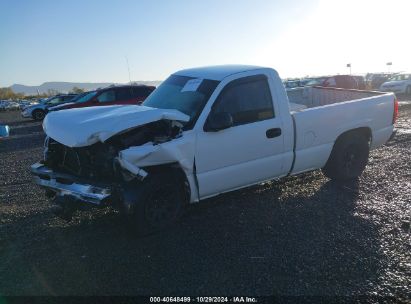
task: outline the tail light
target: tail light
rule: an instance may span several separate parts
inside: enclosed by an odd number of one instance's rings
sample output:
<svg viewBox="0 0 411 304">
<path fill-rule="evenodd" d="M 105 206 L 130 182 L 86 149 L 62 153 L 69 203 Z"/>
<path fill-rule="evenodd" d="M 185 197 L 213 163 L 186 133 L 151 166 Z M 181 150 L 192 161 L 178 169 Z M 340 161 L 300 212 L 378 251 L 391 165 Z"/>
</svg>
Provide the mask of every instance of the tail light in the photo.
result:
<svg viewBox="0 0 411 304">
<path fill-rule="evenodd" d="M 394 101 L 394 109 L 392 123 L 393 125 L 397 120 L 399 112 L 399 108 L 398 101 L 396 98 Z"/>
</svg>

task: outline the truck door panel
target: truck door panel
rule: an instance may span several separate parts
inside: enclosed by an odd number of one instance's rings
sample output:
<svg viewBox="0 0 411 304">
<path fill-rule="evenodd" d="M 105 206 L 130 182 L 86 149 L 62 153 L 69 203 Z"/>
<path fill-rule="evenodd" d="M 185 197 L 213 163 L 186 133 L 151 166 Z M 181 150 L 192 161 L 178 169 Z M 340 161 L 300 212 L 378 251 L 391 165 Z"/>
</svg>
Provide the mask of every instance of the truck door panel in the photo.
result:
<svg viewBox="0 0 411 304">
<path fill-rule="evenodd" d="M 252 184 L 278 176 L 284 175 L 285 169 L 283 165 L 284 149 L 283 135 L 281 131 L 282 121 L 274 112 L 273 102 L 267 78 L 264 74 L 236 79 L 225 87 L 217 98 L 210 112 L 209 117 L 215 113 L 229 112 L 233 119 L 233 127 L 215 132 L 205 130 L 199 132 L 197 140 L 196 165 L 199 188 L 201 198 L 214 195 L 222 192 Z"/>
</svg>

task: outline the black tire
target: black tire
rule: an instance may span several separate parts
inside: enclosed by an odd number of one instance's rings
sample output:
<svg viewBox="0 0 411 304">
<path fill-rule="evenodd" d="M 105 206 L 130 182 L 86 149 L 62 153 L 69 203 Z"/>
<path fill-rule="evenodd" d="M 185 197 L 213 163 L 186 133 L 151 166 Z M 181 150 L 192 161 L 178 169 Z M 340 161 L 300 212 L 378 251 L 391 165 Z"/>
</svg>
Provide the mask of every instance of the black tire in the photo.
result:
<svg viewBox="0 0 411 304">
<path fill-rule="evenodd" d="M 45 111 L 41 110 L 34 110 L 32 114 L 33 118 L 36 120 L 43 120 L 46 114 Z"/>
<path fill-rule="evenodd" d="M 331 153 L 330 157 L 322 171 L 324 175 L 333 180 L 342 181 L 352 180 L 358 178 L 362 173 L 367 165 L 369 154 L 369 138 L 362 133 L 352 132 L 339 138 L 335 144 Z"/>
<path fill-rule="evenodd" d="M 186 183 L 180 178 L 182 177 L 171 170 L 162 172 L 150 173 L 143 182 L 138 182 L 126 185 L 124 189 L 120 210 L 125 216 L 127 221 L 127 225 L 131 232 L 139 236 L 143 236 L 155 233 L 161 231 L 177 222 L 182 215 L 183 207 L 187 200 L 186 189 Z"/>
</svg>

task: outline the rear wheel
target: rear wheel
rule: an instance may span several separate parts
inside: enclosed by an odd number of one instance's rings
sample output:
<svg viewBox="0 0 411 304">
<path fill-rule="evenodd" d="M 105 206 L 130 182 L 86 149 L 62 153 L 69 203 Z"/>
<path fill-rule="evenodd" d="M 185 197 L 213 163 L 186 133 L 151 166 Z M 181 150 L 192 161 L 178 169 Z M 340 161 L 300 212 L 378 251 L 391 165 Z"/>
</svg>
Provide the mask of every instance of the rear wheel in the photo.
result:
<svg viewBox="0 0 411 304">
<path fill-rule="evenodd" d="M 32 114 L 32 115 L 35 120 L 43 120 L 46 114 L 43 110 L 35 110 Z"/>
<path fill-rule="evenodd" d="M 351 180 L 359 177 L 364 170 L 368 161 L 369 153 L 369 138 L 363 134 L 359 133 L 350 133 L 338 139 L 334 146 L 329 159 L 322 170 L 325 176 L 329 177 L 331 179 L 341 181 Z"/>
<path fill-rule="evenodd" d="M 128 226 L 132 231 L 138 235 L 148 235 L 163 230 L 176 222 L 181 216 L 184 204 L 187 198 L 185 194 L 185 183 L 179 179 L 180 176 L 171 171 L 160 172 L 149 174 L 143 182 L 129 185 L 125 188 L 122 205 L 122 209 L 127 219 Z"/>
</svg>

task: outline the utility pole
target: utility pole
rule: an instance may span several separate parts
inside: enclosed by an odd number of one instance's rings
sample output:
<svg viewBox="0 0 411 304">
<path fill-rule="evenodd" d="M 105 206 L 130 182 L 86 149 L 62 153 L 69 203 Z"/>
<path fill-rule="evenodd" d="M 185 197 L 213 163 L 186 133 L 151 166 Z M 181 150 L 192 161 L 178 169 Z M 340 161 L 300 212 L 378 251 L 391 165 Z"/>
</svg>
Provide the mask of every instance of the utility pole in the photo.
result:
<svg viewBox="0 0 411 304">
<path fill-rule="evenodd" d="M 131 80 L 130 73 L 129 64 L 127 56 L 125 56 L 127 66 L 129 79 L 129 83 L 131 84 Z"/>
<path fill-rule="evenodd" d="M 350 76 L 351 74 L 351 63 L 349 63 L 345 66 L 348 68 L 349 68 L 350 72 Z"/>
<path fill-rule="evenodd" d="M 389 75 L 391 71 L 389 70 L 391 70 L 390 67 L 392 66 L 392 62 L 387 62 L 386 64 L 388 67 L 388 73 Z"/>
</svg>

